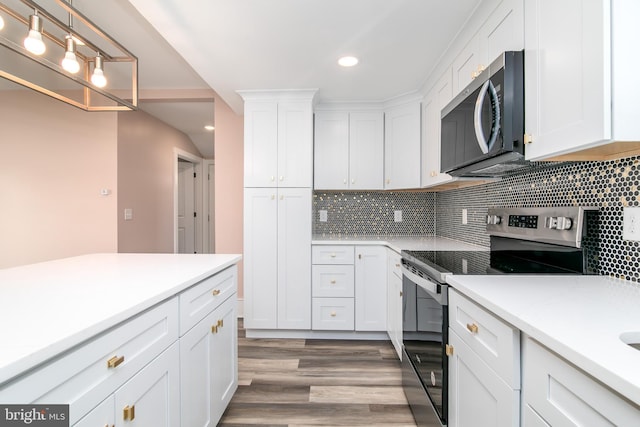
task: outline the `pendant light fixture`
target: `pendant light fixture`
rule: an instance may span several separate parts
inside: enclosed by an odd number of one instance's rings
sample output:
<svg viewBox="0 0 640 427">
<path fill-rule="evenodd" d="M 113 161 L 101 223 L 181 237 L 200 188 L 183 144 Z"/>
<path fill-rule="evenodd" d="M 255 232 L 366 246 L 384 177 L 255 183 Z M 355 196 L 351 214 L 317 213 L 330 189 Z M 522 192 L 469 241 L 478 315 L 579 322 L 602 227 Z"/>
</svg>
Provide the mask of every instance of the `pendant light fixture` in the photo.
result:
<svg viewBox="0 0 640 427">
<path fill-rule="evenodd" d="M 103 57 L 98 54 L 95 58 L 95 63 L 94 70 L 91 77 L 91 81 L 96 87 L 101 88 L 105 87 L 107 83 L 107 79 L 104 75 L 103 64 Z"/>
<path fill-rule="evenodd" d="M 36 55 L 42 55 L 46 51 L 46 47 L 43 41 L 42 36 L 42 31 L 43 27 L 41 18 L 37 14 L 37 10 L 34 10 L 34 14 L 29 16 L 29 27 L 28 36 L 24 40 L 24 47 L 30 52 Z"/>
<path fill-rule="evenodd" d="M 73 6 L 74 0 L 0 0 L 0 57 L 0 77 L 87 111 L 119 111 L 136 110 L 138 105 L 138 60 L 129 50 L 90 20 L 88 16 Z M 19 7 L 19 2 L 27 7 Z M 29 34 L 23 39 L 25 31 Z M 40 3 L 46 3 L 45 9 Z"/>
</svg>

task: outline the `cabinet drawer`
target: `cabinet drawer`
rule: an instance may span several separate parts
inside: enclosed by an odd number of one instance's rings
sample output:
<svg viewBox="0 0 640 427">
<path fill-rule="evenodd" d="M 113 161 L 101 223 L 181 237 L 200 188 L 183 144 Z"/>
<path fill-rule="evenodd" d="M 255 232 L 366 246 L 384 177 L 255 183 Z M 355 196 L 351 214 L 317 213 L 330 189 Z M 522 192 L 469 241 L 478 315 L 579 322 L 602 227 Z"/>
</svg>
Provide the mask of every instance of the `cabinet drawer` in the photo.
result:
<svg viewBox="0 0 640 427">
<path fill-rule="evenodd" d="M 137 372 L 178 339 L 178 299 L 174 298 L 124 323 L 88 342 L 75 348 L 58 359 L 17 379 L 14 383 L 7 386 L 0 391 L 0 401 L 4 403 L 52 403 L 70 404 L 70 424 L 73 424 L 92 409 Z M 109 367 L 109 360 L 118 360 L 115 367 Z"/>
<path fill-rule="evenodd" d="M 314 245 L 312 248 L 312 264 L 354 264 L 354 246 L 348 245 Z"/>
<path fill-rule="evenodd" d="M 181 293 L 179 297 L 180 301 L 180 336 L 184 334 L 209 313 L 237 291 L 237 266 L 234 265 L 198 283 Z"/>
<path fill-rule="evenodd" d="M 505 381 L 512 387 L 516 389 L 520 389 L 520 339 L 519 330 L 510 325 L 450 288 L 449 293 L 449 317 L 450 326 L 458 335 L 467 344 Z"/>
<path fill-rule="evenodd" d="M 312 309 L 312 330 L 354 330 L 354 298 L 313 298 Z"/>
<path fill-rule="evenodd" d="M 554 426 L 626 426 L 637 425 L 640 418 L 640 409 L 627 401 L 616 393 L 530 338 L 526 338 L 524 343 L 523 368 L 523 395 L 526 403 L 548 424 Z"/>
<path fill-rule="evenodd" d="M 312 297 L 354 297 L 354 269 L 353 265 L 312 265 Z"/>
</svg>

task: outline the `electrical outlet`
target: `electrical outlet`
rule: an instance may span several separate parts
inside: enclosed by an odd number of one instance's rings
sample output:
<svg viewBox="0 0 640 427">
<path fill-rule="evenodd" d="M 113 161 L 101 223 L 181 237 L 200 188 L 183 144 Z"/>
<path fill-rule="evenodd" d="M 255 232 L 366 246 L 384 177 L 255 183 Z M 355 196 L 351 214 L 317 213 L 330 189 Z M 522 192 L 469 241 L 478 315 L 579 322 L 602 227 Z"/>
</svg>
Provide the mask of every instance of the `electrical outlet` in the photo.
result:
<svg viewBox="0 0 640 427">
<path fill-rule="evenodd" d="M 395 210 L 394 213 L 394 221 L 397 222 L 402 222 L 402 211 L 400 210 Z"/>
<path fill-rule="evenodd" d="M 640 241 L 640 207 L 625 207 L 623 217 L 623 239 L 626 240 L 636 241 Z"/>
<path fill-rule="evenodd" d="M 467 209 L 462 209 L 462 224 L 466 224 L 468 223 L 467 214 Z"/>
<path fill-rule="evenodd" d="M 319 221 L 322 222 L 327 222 L 328 218 L 328 214 L 327 210 L 319 210 Z"/>
</svg>

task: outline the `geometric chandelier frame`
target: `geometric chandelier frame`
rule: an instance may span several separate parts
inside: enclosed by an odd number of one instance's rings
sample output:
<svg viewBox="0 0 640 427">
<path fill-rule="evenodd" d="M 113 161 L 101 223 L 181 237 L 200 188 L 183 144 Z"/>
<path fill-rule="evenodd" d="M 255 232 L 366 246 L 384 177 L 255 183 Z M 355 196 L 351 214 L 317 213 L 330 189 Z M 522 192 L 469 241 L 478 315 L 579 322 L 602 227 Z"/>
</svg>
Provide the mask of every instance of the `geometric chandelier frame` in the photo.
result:
<svg viewBox="0 0 640 427">
<path fill-rule="evenodd" d="M 58 10 L 46 10 L 39 4 L 32 0 L 0 0 L 0 18 L 8 22 L 4 29 L 0 29 L 0 46 L 5 46 L 4 57 L 0 56 L 0 76 L 17 84 L 44 94 L 86 111 L 119 111 L 136 110 L 138 106 L 138 59 L 115 39 L 101 29 L 67 0 L 54 0 Z M 47 56 L 34 54 L 21 43 L 24 36 L 30 28 L 30 19 L 35 15 L 43 22 L 40 33 L 43 41 L 49 47 Z M 80 68 L 78 73 L 68 72 L 58 61 L 64 54 L 68 38 L 73 38 L 73 45 L 78 47 L 75 53 Z M 104 69 L 104 75 L 109 77 L 110 85 L 103 87 L 97 86 L 92 80 L 92 73 L 96 73 L 96 68 Z M 49 73 L 48 78 L 40 78 L 44 73 Z M 68 24 L 61 20 L 67 18 Z"/>
</svg>

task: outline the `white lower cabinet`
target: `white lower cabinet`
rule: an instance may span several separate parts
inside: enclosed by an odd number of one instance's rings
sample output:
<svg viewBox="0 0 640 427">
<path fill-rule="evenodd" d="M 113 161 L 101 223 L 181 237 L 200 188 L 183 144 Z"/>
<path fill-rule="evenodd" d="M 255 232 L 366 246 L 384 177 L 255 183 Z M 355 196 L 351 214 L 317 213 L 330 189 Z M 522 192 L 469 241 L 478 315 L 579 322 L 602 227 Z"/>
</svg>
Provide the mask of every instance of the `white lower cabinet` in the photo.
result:
<svg viewBox="0 0 640 427">
<path fill-rule="evenodd" d="M 513 389 L 474 352 L 453 330 L 449 328 L 449 342 L 453 349 L 453 353 L 449 358 L 449 427 L 474 427 L 483 426 L 508 427 L 517 426 L 519 422 L 519 409 L 520 401 L 519 390 Z"/>
<path fill-rule="evenodd" d="M 518 426 L 520 421 L 520 334 L 518 330 L 451 288 L 449 288 L 449 379 L 449 427 L 495 426 Z"/>
<path fill-rule="evenodd" d="M 523 406 L 525 406 L 523 423 L 525 427 L 546 426 L 562 427 L 569 426 L 587 426 L 591 427 L 608 426 L 633 426 L 640 425 L 640 408 L 629 403 L 616 393 L 527 336 L 523 348 Z"/>
<path fill-rule="evenodd" d="M 211 427 L 217 424 L 237 387 L 237 339 L 236 316 L 236 298 L 230 298 L 208 315 L 180 339 L 182 426 L 205 427 Z"/>
<path fill-rule="evenodd" d="M 355 327 L 356 331 L 386 331 L 387 289 L 387 254 L 385 246 L 355 246 Z"/>
<path fill-rule="evenodd" d="M 402 302 L 403 290 L 401 264 L 401 255 L 391 249 L 388 249 L 387 284 L 387 333 L 399 358 L 402 359 L 402 333 L 403 321 Z"/>
<path fill-rule="evenodd" d="M 236 313 L 237 267 L 234 265 L 206 278 L 180 293 L 128 319 L 111 329 L 93 337 L 37 368 L 27 372 L 0 388 L 0 402 L 21 404 L 34 403 L 70 404 L 69 424 L 75 427 L 137 427 L 192 427 L 215 426 L 224 411 L 237 387 L 237 338 Z"/>
</svg>

